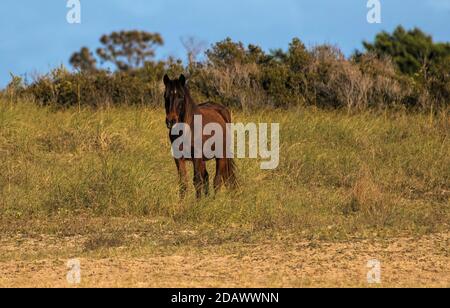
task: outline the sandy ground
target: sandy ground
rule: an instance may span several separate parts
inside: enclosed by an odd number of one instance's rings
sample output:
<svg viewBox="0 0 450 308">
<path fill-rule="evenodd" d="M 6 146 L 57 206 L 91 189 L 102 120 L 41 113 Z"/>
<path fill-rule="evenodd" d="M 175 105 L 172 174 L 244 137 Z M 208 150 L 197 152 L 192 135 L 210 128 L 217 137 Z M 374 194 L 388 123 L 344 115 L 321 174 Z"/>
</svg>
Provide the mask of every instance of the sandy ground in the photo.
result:
<svg viewBox="0 0 450 308">
<path fill-rule="evenodd" d="M 0 287 L 197 287 L 450 287 L 450 234 L 438 234 L 419 238 L 401 238 L 386 240 L 339 242 L 319 242 L 271 241 L 245 245 L 241 244 L 191 249 L 187 247 L 166 253 L 156 252 L 145 247 L 137 248 L 118 247 L 99 253 L 82 253 L 79 258 L 81 269 L 81 284 L 73 285 L 67 282 L 67 257 L 61 251 L 74 250 L 84 238 L 56 238 L 41 236 L 30 238 L 19 236 L 11 238 L 3 237 L 0 241 Z M 367 264 L 372 258 L 381 261 L 381 284 L 368 285 L 367 278 L 368 269 Z"/>
</svg>

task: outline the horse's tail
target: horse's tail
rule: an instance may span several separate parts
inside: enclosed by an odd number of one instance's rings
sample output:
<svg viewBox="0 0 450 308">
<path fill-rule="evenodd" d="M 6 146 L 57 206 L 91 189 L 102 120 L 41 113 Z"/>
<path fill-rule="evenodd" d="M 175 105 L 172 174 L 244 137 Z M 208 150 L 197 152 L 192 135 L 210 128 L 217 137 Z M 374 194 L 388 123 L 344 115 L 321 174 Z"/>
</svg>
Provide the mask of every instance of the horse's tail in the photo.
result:
<svg viewBox="0 0 450 308">
<path fill-rule="evenodd" d="M 223 180 L 227 188 L 234 189 L 236 189 L 239 185 L 237 177 L 237 167 L 233 159 L 226 159 L 226 168 Z"/>
<path fill-rule="evenodd" d="M 237 167 L 235 161 L 231 158 L 227 158 L 226 161 L 226 168 L 225 173 L 223 179 L 224 182 L 226 187 L 232 189 L 236 189 L 239 185 L 239 183 L 237 177 Z M 225 122 L 225 123 L 230 124 L 232 123 L 232 116 L 230 110 L 226 108 L 222 107 L 219 111 Z"/>
</svg>

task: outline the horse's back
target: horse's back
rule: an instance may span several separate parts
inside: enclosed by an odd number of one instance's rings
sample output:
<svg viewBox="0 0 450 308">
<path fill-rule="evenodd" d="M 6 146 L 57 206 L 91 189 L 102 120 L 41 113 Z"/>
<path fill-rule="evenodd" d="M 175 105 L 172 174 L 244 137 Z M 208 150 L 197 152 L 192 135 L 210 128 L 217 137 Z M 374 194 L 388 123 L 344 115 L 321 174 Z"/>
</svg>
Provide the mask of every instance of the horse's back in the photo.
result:
<svg viewBox="0 0 450 308">
<path fill-rule="evenodd" d="M 229 109 L 222 105 L 215 103 L 211 102 L 208 102 L 198 105 L 201 111 L 204 110 L 210 110 L 214 111 L 220 115 L 226 123 L 231 123 L 232 121 L 231 113 L 229 110 Z"/>
</svg>

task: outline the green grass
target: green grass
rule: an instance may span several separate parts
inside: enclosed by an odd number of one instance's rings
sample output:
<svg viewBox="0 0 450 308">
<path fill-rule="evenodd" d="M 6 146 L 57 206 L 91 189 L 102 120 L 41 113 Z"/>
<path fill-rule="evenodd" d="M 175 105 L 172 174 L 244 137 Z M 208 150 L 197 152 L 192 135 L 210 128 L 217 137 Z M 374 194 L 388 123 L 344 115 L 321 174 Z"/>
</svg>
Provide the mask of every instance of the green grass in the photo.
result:
<svg viewBox="0 0 450 308">
<path fill-rule="evenodd" d="M 448 231 L 450 218 L 450 124 L 448 114 L 434 116 L 396 112 L 383 114 L 369 112 L 350 115 L 344 112 L 301 108 L 289 111 L 269 110 L 252 113 L 235 112 L 235 122 L 279 122 L 281 129 L 281 159 L 279 168 L 273 171 L 261 171 L 257 160 L 238 160 L 240 189 L 231 193 L 225 191 L 218 195 L 196 202 L 192 186 L 187 200 L 181 202 L 178 197 L 177 178 L 165 127 L 163 110 L 141 107 L 120 107 L 96 110 L 89 109 L 57 111 L 24 102 L 13 105 L 1 101 L 0 107 L 0 220 L 2 233 L 28 230 L 47 233 L 71 230 L 74 234 L 86 227 L 93 233 L 99 228 L 115 231 L 129 228 L 137 232 L 148 227 L 144 221 L 152 221 L 152 228 L 147 230 L 159 235 L 176 230 L 200 232 L 210 240 L 233 241 L 263 232 L 286 233 L 304 237 L 335 239 L 353 237 L 412 235 Z M 107 223 L 119 218 L 120 224 Z M 215 167 L 210 164 L 211 175 Z"/>
</svg>

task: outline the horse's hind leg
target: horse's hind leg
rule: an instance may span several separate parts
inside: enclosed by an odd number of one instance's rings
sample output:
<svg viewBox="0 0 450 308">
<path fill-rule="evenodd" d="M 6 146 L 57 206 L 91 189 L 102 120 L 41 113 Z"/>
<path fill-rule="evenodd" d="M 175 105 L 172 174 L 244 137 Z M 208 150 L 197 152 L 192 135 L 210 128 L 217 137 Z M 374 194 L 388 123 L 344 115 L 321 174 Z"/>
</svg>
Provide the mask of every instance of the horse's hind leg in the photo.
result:
<svg viewBox="0 0 450 308">
<path fill-rule="evenodd" d="M 223 184 L 223 177 L 225 173 L 226 175 L 226 159 L 217 159 L 216 162 L 216 173 L 214 183 L 214 187 L 216 194 L 220 190 Z"/>
</svg>

